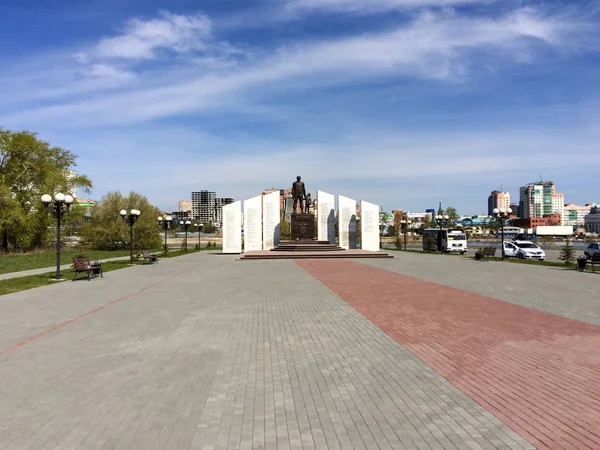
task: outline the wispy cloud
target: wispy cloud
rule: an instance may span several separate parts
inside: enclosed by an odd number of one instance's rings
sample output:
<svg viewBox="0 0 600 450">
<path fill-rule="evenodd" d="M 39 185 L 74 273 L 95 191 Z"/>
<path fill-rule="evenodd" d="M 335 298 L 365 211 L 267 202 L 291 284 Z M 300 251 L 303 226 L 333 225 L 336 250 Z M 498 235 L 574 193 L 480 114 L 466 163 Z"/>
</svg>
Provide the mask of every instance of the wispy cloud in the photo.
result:
<svg viewBox="0 0 600 450">
<path fill-rule="evenodd" d="M 159 17 L 147 20 L 136 18 L 132 19 L 126 23 L 122 34 L 112 37 L 106 37 L 100 40 L 92 50 L 79 53 L 78 57 L 85 60 L 96 58 L 141 60 L 146 59 L 153 59 L 157 57 L 160 51 L 183 53 L 205 50 L 210 44 L 212 37 L 212 22 L 207 16 L 200 14 L 187 16 L 171 14 L 167 12 L 162 12 Z"/>
<path fill-rule="evenodd" d="M 301 13 L 316 12 L 366 13 L 381 12 L 395 10 L 400 10 L 430 7 L 447 7 L 474 4 L 491 3 L 495 0 L 273 0 L 278 3 L 283 10 L 288 16 Z M 282 17 L 286 17 L 285 13 Z"/>
<path fill-rule="evenodd" d="M 266 98 L 282 89 L 309 91 L 320 87 L 393 77 L 413 77 L 455 82 L 468 78 L 472 71 L 480 70 L 474 63 L 473 57 L 492 61 L 500 70 L 524 61 L 536 61 L 537 57 L 552 49 L 570 50 L 578 48 L 579 42 L 596 33 L 581 20 L 570 16 L 547 14 L 536 8 L 522 8 L 494 18 L 458 15 L 451 12 L 423 13 L 412 21 L 393 29 L 377 33 L 289 45 L 269 50 L 262 49 L 250 60 L 232 57 L 233 64 L 224 66 L 226 70 L 214 70 L 210 67 L 200 73 L 190 71 L 183 78 L 181 70 L 171 72 L 163 67 L 144 72 L 144 83 L 139 83 L 139 89 L 81 101 L 75 100 L 21 113 L 22 119 L 63 120 L 66 116 L 78 123 L 130 123 L 235 104 L 231 97 L 261 88 L 259 96 Z M 164 15 L 160 19 L 129 26 L 130 36 L 149 36 L 148 40 L 131 50 L 118 51 L 119 45 L 109 46 L 114 53 L 103 50 L 106 55 L 152 57 L 157 50 L 168 45 L 175 51 L 198 48 L 188 34 L 198 32 L 197 40 L 203 45 L 211 27 L 196 16 L 185 17 Z M 114 69 L 110 66 L 90 66 L 90 70 L 112 75 Z M 123 42 L 120 36 L 102 41 L 93 49 L 106 48 L 101 42 Z M 115 71 L 113 76 L 127 79 L 129 75 Z M 180 28 L 186 32 L 166 32 L 173 27 Z"/>
</svg>

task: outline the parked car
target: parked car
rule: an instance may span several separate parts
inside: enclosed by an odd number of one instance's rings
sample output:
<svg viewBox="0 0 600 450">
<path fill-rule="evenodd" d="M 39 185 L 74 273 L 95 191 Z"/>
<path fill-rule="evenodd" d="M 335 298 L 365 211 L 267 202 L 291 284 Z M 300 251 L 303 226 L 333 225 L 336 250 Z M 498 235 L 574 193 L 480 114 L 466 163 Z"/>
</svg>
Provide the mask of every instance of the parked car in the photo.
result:
<svg viewBox="0 0 600 450">
<path fill-rule="evenodd" d="M 544 250 L 531 241 L 518 240 L 511 242 L 504 242 L 504 251 L 505 257 L 516 257 L 522 259 L 533 259 L 543 261 L 546 257 Z"/>
<path fill-rule="evenodd" d="M 587 259 L 589 259 L 595 254 L 596 254 L 600 253 L 600 243 L 593 243 L 589 245 L 589 246 L 585 248 L 584 253 Z"/>
</svg>

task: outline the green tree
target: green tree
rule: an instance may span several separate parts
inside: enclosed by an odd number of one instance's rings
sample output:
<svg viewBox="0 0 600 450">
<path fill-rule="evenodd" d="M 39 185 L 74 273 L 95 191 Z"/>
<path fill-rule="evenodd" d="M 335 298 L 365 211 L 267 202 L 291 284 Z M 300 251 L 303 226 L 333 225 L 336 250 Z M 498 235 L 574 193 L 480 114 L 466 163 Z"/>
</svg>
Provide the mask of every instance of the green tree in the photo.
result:
<svg viewBox="0 0 600 450">
<path fill-rule="evenodd" d="M 212 223 L 208 222 L 203 224 L 202 232 L 208 234 L 212 234 L 216 232 L 217 230 L 217 229 Z"/>
<path fill-rule="evenodd" d="M 567 239 L 565 244 L 562 248 L 560 254 L 559 259 L 564 262 L 566 266 L 573 264 L 575 261 L 575 250 L 571 243 L 570 239 Z"/>
<path fill-rule="evenodd" d="M 54 222 L 44 210 L 40 201 L 41 195 L 45 193 L 53 194 L 59 192 L 67 193 L 74 188 L 82 188 L 88 192 L 92 185 L 91 181 L 83 175 L 77 175 L 72 172 L 76 165 L 77 156 L 70 151 L 57 147 L 53 147 L 47 142 L 39 140 L 36 134 L 28 131 L 14 132 L 0 127 L 0 227 L 2 231 L 2 248 L 7 252 L 9 245 L 23 249 L 42 246 L 47 242 L 49 229 Z"/>
<path fill-rule="evenodd" d="M 458 214 L 456 209 L 450 206 L 448 206 L 444 212 L 444 216 L 445 215 L 449 216 L 449 225 L 451 226 L 456 225 L 456 224 L 458 220 Z"/>
<path fill-rule="evenodd" d="M 83 225 L 81 229 L 81 235 L 85 242 L 95 249 L 104 250 L 128 249 L 130 240 L 129 225 L 125 223 L 119 213 L 122 210 L 138 209 L 141 213 L 133 228 L 133 243 L 136 250 L 157 248 L 161 246 L 161 238 L 156 218 L 162 214 L 157 207 L 151 205 L 146 197 L 132 191 L 126 198 L 119 192 L 110 192 L 103 197 L 98 205 L 93 209 L 91 221 Z"/>
</svg>

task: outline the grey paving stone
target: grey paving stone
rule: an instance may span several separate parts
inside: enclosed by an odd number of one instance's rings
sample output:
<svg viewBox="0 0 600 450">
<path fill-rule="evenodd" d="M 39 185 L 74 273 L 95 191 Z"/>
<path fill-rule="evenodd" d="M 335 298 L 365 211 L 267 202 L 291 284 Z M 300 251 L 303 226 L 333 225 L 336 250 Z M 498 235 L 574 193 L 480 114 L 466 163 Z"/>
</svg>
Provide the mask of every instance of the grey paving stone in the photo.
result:
<svg viewBox="0 0 600 450">
<path fill-rule="evenodd" d="M 173 259 L 154 266 L 136 267 L 106 274 L 106 279 L 55 285 L 0 298 L 0 348 L 6 348 L 75 318 L 81 317 L 0 357 L 0 448 L 23 449 L 376 449 L 492 448 L 500 444 L 514 449 L 533 448 L 499 421 L 443 379 L 292 262 L 242 263 L 231 257 L 202 254 Z M 113 302 L 110 306 L 79 316 Z"/>
</svg>

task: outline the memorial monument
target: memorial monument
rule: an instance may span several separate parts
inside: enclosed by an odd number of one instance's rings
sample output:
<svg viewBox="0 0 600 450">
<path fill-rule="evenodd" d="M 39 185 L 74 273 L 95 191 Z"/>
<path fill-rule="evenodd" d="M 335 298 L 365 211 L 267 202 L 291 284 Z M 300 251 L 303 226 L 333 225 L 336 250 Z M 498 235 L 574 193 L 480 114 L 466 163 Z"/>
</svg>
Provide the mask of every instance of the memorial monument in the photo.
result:
<svg viewBox="0 0 600 450">
<path fill-rule="evenodd" d="M 291 239 L 295 241 L 310 241 L 314 240 L 315 234 L 315 216 L 310 213 L 310 195 L 306 194 L 305 184 L 301 181 L 301 177 L 297 175 L 297 180 L 292 184 L 293 212 L 291 218 Z M 298 207 L 299 206 L 300 212 L 298 212 Z"/>
</svg>

